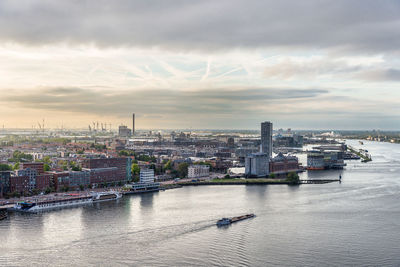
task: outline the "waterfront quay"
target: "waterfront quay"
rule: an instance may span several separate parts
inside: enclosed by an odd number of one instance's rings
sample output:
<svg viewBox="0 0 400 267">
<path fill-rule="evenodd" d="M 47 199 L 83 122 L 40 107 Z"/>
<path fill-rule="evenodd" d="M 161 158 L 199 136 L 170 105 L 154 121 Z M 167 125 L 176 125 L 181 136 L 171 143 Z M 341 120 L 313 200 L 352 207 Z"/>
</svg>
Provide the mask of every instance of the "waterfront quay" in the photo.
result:
<svg viewBox="0 0 400 267">
<path fill-rule="evenodd" d="M 297 183 L 290 182 L 285 179 L 217 179 L 209 181 L 195 181 L 181 182 L 177 185 L 185 186 L 220 185 L 289 185 L 312 184 L 323 184 L 335 182 L 340 182 L 340 179 L 320 179 L 304 180 L 300 179 Z"/>
</svg>

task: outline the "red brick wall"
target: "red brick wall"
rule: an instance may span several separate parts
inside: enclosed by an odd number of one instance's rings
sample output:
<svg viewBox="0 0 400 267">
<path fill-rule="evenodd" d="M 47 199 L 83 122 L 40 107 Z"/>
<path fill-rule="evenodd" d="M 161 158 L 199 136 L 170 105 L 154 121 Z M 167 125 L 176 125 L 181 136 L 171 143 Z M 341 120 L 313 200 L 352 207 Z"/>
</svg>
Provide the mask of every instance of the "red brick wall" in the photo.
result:
<svg viewBox="0 0 400 267">
<path fill-rule="evenodd" d="M 10 191 L 13 192 L 28 192 L 29 190 L 29 177 L 27 176 L 12 176 L 10 179 Z"/>
<path fill-rule="evenodd" d="M 44 173 L 44 163 L 40 162 L 31 162 L 29 163 L 22 163 L 21 165 L 21 169 L 24 169 L 29 168 L 34 169 L 36 170 L 38 175 L 40 175 Z"/>
</svg>

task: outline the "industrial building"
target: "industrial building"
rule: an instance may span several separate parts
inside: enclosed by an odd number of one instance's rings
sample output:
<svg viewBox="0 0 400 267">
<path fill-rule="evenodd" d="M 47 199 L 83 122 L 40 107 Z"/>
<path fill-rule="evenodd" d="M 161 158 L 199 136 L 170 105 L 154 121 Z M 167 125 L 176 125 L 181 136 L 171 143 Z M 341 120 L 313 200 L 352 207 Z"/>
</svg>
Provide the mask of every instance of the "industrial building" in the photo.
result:
<svg viewBox="0 0 400 267">
<path fill-rule="evenodd" d="M 127 128 L 127 126 L 123 125 L 119 126 L 118 136 L 119 135 L 121 137 L 130 137 L 132 134 L 131 129 Z"/>
<path fill-rule="evenodd" d="M 269 158 L 267 154 L 259 152 L 260 153 L 253 153 L 246 157 L 245 162 L 245 173 L 246 177 L 265 177 L 270 174 L 269 173 Z"/>
<path fill-rule="evenodd" d="M 346 167 L 346 163 L 344 163 L 344 152 L 340 151 L 312 151 L 307 154 L 307 170 L 313 170 L 336 169 L 342 169 L 345 165 Z"/>
</svg>

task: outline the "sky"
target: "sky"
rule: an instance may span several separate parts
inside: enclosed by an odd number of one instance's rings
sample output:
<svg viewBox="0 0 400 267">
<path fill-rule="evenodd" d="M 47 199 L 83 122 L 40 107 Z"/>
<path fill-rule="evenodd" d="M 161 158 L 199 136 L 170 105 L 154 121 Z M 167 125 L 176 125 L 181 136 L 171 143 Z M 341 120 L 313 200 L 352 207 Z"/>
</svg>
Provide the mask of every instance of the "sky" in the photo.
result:
<svg viewBox="0 0 400 267">
<path fill-rule="evenodd" d="M 205 129 L 258 129 L 261 121 L 272 121 L 275 128 L 310 129 L 367 129 L 400 130 L 400 1 L 342 0 L 268 1 L 237 0 L 171 1 L 85 0 L 1 0 L 0 5 L 0 124 L 8 128 L 32 128 L 45 120 L 45 127 L 85 128 L 94 121 L 111 124 L 114 128 L 122 124 L 131 126 L 131 114 L 136 113 L 136 127 L 140 129 L 182 128 Z"/>
</svg>

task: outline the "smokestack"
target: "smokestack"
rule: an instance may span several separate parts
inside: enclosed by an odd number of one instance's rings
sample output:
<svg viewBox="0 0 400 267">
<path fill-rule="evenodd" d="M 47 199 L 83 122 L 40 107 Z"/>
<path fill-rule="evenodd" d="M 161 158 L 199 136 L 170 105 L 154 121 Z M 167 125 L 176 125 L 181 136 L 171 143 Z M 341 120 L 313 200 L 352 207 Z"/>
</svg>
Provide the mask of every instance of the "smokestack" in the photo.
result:
<svg viewBox="0 0 400 267">
<path fill-rule="evenodd" d="M 132 137 L 134 135 L 135 131 L 135 113 L 133 113 L 132 118 L 132 124 L 133 122 L 132 127 Z"/>
</svg>

